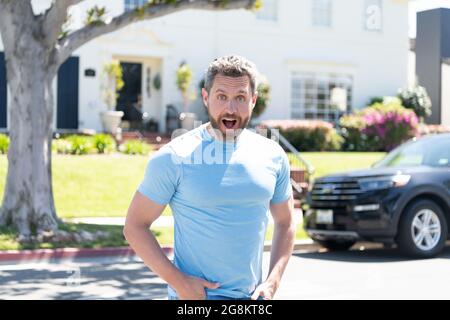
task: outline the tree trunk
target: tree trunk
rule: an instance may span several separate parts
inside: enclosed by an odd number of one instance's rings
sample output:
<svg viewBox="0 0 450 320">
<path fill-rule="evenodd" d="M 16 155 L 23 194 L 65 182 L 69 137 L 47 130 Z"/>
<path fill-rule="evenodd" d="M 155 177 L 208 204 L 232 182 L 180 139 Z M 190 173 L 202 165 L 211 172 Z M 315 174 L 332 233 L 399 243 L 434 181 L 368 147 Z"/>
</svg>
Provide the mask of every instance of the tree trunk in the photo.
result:
<svg viewBox="0 0 450 320">
<path fill-rule="evenodd" d="M 7 76 L 11 99 L 9 106 L 10 124 L 9 134 L 11 143 L 8 153 L 8 169 L 6 185 L 3 202 L 0 212 L 0 224 L 14 226 L 23 240 L 29 239 L 34 230 L 38 235 L 47 232 L 55 232 L 58 228 L 58 221 L 54 204 L 51 180 L 51 149 L 53 109 L 53 93 L 52 82 L 56 74 L 53 68 L 47 68 L 45 52 L 38 43 L 29 39 L 27 53 L 14 52 L 14 55 L 9 55 L 6 60 L 7 70 Z"/>
</svg>

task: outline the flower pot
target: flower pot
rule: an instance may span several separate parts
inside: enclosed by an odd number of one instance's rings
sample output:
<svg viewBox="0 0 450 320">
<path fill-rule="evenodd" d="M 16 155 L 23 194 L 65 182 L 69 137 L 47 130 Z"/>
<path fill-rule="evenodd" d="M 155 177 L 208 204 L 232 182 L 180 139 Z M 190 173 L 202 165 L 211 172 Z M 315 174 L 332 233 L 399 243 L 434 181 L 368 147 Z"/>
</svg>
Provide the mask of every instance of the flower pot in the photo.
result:
<svg viewBox="0 0 450 320">
<path fill-rule="evenodd" d="M 184 112 L 180 114 L 181 125 L 182 129 L 190 130 L 194 129 L 195 121 L 197 119 L 197 115 L 194 113 L 192 113 Z"/>
<path fill-rule="evenodd" d="M 120 125 L 124 112 L 120 111 L 106 111 L 100 113 L 104 131 L 112 134 L 116 134 Z"/>
</svg>

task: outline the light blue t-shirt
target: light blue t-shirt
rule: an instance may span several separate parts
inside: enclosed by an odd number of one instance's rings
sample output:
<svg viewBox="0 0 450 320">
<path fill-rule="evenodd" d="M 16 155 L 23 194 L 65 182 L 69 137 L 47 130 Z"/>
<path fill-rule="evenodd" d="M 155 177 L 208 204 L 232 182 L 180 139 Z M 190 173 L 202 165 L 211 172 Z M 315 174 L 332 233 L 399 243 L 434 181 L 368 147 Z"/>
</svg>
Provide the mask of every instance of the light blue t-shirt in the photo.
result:
<svg viewBox="0 0 450 320">
<path fill-rule="evenodd" d="M 207 297 L 250 298 L 255 289 L 262 281 L 262 260 L 265 235 L 268 222 L 270 204 L 280 203 L 288 200 L 292 193 L 289 162 L 285 152 L 277 143 L 247 129 L 243 130 L 236 142 L 224 142 L 214 139 L 206 128 L 205 124 L 173 140 L 154 154 L 148 163 L 144 179 L 137 190 L 150 199 L 162 205 L 170 204 L 174 219 L 174 265 L 185 274 L 220 283 L 219 289 L 206 289 Z M 169 286 L 169 297 L 176 297 L 176 292 Z"/>
</svg>

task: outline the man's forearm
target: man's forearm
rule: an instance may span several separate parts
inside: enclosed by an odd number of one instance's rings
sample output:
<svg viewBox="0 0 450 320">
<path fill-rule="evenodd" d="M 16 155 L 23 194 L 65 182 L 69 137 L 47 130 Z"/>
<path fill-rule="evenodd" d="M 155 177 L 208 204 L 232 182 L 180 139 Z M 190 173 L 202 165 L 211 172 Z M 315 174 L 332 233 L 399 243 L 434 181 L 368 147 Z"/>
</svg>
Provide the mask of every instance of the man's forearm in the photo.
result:
<svg viewBox="0 0 450 320">
<path fill-rule="evenodd" d="M 171 286 L 175 289 L 183 283 L 185 275 L 174 266 L 164 253 L 155 237 L 149 229 L 147 228 L 132 226 L 134 227 L 126 226 L 124 233 L 128 242 L 137 255 L 141 258 L 146 265 L 148 267 Z"/>
<path fill-rule="evenodd" d="M 289 224 L 275 224 L 273 237 L 272 244 L 270 264 L 269 273 L 268 277 L 266 281 L 271 283 L 277 288 L 278 288 L 280 281 L 290 257 L 292 253 L 294 244 L 296 229 L 296 225 L 293 223 Z"/>
</svg>

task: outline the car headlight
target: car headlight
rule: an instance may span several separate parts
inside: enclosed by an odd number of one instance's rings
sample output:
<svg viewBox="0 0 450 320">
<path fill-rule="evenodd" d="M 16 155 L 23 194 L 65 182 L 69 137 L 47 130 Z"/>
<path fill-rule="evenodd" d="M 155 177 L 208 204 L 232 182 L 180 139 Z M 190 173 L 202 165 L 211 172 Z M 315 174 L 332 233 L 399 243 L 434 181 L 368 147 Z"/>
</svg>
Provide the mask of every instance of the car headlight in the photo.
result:
<svg viewBox="0 0 450 320">
<path fill-rule="evenodd" d="M 397 175 L 390 176 L 375 178 L 369 178 L 361 179 L 358 181 L 361 189 L 364 191 L 380 190 L 395 187 L 401 187 L 406 185 L 410 181 L 411 175 L 405 175 L 399 174 Z"/>
</svg>

